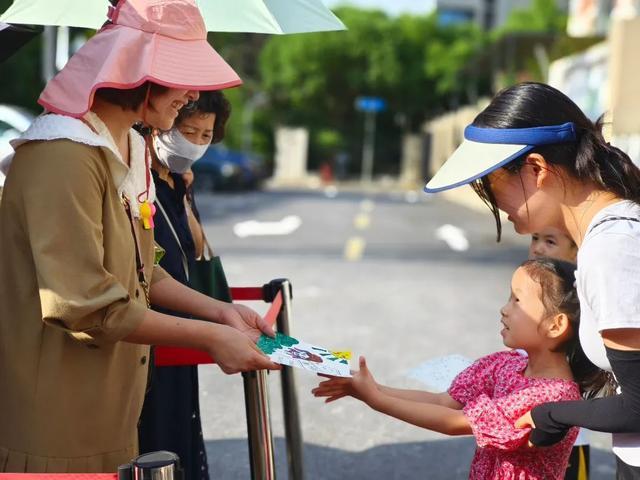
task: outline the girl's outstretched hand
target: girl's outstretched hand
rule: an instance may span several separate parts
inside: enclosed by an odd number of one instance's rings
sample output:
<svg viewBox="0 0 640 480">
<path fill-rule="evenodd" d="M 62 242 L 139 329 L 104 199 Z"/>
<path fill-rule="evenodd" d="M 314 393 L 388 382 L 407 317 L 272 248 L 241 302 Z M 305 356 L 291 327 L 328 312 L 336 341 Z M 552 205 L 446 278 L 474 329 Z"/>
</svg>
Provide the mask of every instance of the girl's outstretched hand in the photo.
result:
<svg viewBox="0 0 640 480">
<path fill-rule="evenodd" d="M 322 374 L 318 375 L 328 378 L 312 390 L 312 394 L 317 397 L 326 397 L 325 403 L 334 401 L 346 396 L 352 396 L 368 404 L 379 392 L 379 388 L 372 375 L 368 369 L 365 358 L 361 356 L 359 359 L 359 371 L 353 373 L 353 377 L 349 378 L 341 377 L 334 377 Z"/>
</svg>

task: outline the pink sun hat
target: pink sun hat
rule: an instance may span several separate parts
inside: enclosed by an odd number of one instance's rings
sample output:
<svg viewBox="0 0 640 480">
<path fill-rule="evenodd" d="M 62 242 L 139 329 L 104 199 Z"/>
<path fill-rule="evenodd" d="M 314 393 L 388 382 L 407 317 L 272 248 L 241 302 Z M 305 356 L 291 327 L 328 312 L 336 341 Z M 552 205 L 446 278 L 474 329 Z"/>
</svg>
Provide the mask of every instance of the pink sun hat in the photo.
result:
<svg viewBox="0 0 640 480">
<path fill-rule="evenodd" d="M 198 7 L 193 0 L 120 0 L 115 7 L 110 7 L 108 16 L 112 23 L 105 26 L 82 46 L 69 60 L 65 67 L 47 84 L 38 101 L 47 111 L 80 118 L 89 110 L 96 90 L 105 87 L 123 89 L 134 88 L 148 81 L 172 88 L 194 90 L 219 90 L 239 85 L 243 82 L 234 71 L 207 42 L 207 31 Z"/>
</svg>

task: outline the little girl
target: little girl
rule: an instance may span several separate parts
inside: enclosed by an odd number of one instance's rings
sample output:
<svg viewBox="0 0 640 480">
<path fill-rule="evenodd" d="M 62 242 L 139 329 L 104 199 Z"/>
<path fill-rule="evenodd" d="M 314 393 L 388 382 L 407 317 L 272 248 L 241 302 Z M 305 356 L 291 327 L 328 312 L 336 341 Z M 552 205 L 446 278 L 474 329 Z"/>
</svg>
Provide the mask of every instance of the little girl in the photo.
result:
<svg viewBox="0 0 640 480">
<path fill-rule="evenodd" d="M 532 234 L 529 250 L 529 258 L 545 257 L 549 257 L 574 263 L 576 262 L 578 249 L 576 244 L 566 233 L 555 227 L 547 226 Z M 569 459 L 569 464 L 565 474 L 564 480 L 588 480 L 590 473 L 590 456 L 589 435 L 588 430 L 580 427 L 578 436 L 571 451 Z"/>
<path fill-rule="evenodd" d="M 364 358 L 360 357 L 360 370 L 351 378 L 329 377 L 311 392 L 318 397 L 327 397 L 326 403 L 347 396 L 357 398 L 376 410 L 415 425 L 449 435 L 474 435 L 478 446 L 470 470 L 470 479 L 485 480 L 491 479 L 546 480 L 563 479 L 572 446 L 578 431 L 573 428 L 559 444 L 546 448 L 530 448 L 527 444 L 529 429 L 516 429 L 513 422 L 532 407 L 544 402 L 580 399 L 580 394 L 602 390 L 608 378 L 585 358 L 577 339 L 579 312 L 579 303 L 573 286 L 575 265 L 562 261 L 542 258 L 525 261 L 513 274 L 509 300 L 501 309 L 502 338 L 505 346 L 526 351 L 527 355 L 514 351 L 497 352 L 480 359 L 457 376 L 446 393 L 434 393 L 390 388 L 377 384 L 368 369 Z"/>
</svg>

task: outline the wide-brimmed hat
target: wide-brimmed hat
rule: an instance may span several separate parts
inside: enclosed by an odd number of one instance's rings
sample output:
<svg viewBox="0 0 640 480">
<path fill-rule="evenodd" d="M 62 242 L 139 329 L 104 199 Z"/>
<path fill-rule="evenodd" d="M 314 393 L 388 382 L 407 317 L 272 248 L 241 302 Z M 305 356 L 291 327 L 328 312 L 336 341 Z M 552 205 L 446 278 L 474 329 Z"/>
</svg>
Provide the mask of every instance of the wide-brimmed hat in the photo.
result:
<svg viewBox="0 0 640 480">
<path fill-rule="evenodd" d="M 538 146 L 576 141 L 576 129 L 573 123 L 570 122 L 558 125 L 511 129 L 486 128 L 470 125 L 465 128 L 463 142 L 448 159 L 428 183 L 424 189 L 428 194 L 450 189 L 470 183 L 500 168 L 530 151 Z"/>
<path fill-rule="evenodd" d="M 96 90 L 102 87 L 130 89 L 149 81 L 168 87 L 193 90 L 217 90 L 239 85 L 243 82 L 234 71 L 207 42 L 207 31 L 198 7 L 193 0 L 120 0 L 115 7 L 110 7 L 108 16 L 111 21 L 81 47 L 70 59 L 66 65 L 47 85 L 37 101 L 49 111 L 80 118 L 89 110 Z"/>
</svg>

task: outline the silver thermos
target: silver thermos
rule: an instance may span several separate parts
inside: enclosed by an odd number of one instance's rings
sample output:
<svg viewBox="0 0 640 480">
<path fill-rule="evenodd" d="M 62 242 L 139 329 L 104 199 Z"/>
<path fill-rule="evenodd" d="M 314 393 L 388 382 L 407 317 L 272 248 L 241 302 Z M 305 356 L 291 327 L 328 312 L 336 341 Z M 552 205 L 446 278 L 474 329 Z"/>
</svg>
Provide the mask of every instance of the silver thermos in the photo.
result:
<svg viewBox="0 0 640 480">
<path fill-rule="evenodd" d="M 158 451 L 140 455 L 129 464 L 121 465 L 118 470 L 118 480 L 183 480 L 183 471 L 180 465 L 179 457 L 175 453 L 167 451 Z"/>
</svg>

